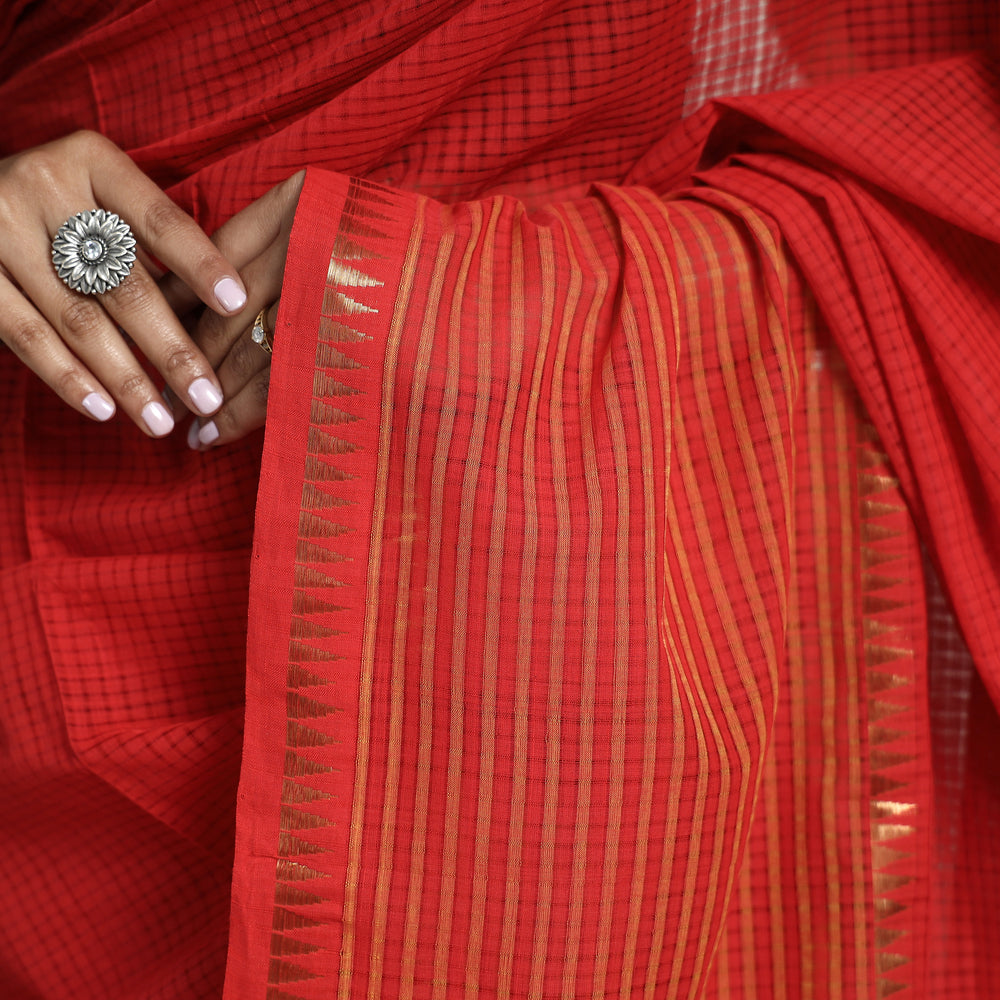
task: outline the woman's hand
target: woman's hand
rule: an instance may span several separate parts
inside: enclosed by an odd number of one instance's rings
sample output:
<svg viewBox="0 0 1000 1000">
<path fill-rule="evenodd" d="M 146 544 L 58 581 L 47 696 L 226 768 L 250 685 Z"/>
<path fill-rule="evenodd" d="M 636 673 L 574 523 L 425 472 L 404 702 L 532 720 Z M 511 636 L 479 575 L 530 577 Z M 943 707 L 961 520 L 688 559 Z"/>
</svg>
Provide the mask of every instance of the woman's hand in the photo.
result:
<svg viewBox="0 0 1000 1000">
<path fill-rule="evenodd" d="M 219 317 L 241 312 L 247 298 L 238 272 L 201 229 L 112 143 L 94 132 L 80 132 L 0 161 L 0 338 L 69 405 L 99 421 L 110 419 L 118 405 L 151 437 L 165 436 L 173 427 L 173 419 L 156 387 L 129 347 L 122 330 L 161 374 L 175 397 L 203 416 L 217 412 L 223 401 L 223 391 L 211 362 L 188 335 L 153 279 L 147 251 L 173 270 Z M 52 237 L 69 217 L 97 206 L 118 214 L 132 229 L 139 245 L 138 258 L 131 273 L 116 287 L 98 295 L 85 295 L 69 288 L 56 274 L 51 255 Z"/>
<path fill-rule="evenodd" d="M 201 450 L 234 441 L 265 424 L 271 357 L 251 336 L 255 317 L 264 309 L 266 330 L 274 330 L 292 223 L 305 175 L 302 170 L 268 192 L 224 224 L 212 237 L 221 251 L 238 266 L 249 297 L 243 310 L 227 318 L 206 310 L 197 320 L 192 338 L 214 367 L 226 401 L 212 419 L 196 419 L 189 428 L 188 443 L 192 448 Z M 160 285 L 167 299 L 182 316 L 196 301 L 175 275 L 169 275 Z"/>
</svg>

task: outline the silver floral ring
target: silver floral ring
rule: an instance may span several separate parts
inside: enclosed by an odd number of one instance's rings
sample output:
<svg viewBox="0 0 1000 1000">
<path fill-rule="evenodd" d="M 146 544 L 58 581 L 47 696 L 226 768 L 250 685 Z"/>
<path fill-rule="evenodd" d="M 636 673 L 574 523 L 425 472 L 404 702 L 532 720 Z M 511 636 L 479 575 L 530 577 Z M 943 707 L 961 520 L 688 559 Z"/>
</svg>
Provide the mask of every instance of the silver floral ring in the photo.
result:
<svg viewBox="0 0 1000 1000">
<path fill-rule="evenodd" d="M 81 212 L 66 221 L 57 231 L 52 244 L 52 259 L 58 276 L 73 290 L 85 294 L 101 294 L 116 287 L 130 274 L 136 259 L 136 241 L 129 227 L 117 214 L 97 208 Z"/>
</svg>

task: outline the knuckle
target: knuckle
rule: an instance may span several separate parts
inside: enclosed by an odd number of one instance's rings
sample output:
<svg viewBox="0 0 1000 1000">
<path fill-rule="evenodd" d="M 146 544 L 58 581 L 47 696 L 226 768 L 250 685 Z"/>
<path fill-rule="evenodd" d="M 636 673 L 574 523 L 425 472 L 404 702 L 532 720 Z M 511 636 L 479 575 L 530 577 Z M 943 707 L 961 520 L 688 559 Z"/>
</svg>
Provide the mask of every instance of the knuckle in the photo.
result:
<svg viewBox="0 0 1000 1000">
<path fill-rule="evenodd" d="M 88 129 L 81 129 L 70 134 L 64 140 L 67 150 L 80 161 L 89 163 L 98 158 L 105 152 L 109 142 L 98 133 Z"/>
<path fill-rule="evenodd" d="M 174 234 L 177 230 L 185 226 L 188 218 L 179 207 L 170 201 L 162 200 L 156 200 L 147 206 L 143 213 L 143 228 L 148 240 L 155 241 Z"/>
<path fill-rule="evenodd" d="M 8 161 L 5 173 L 8 185 L 12 186 L 23 196 L 24 191 L 54 191 L 58 189 L 57 168 L 51 151 L 44 147 L 39 147 L 15 156 Z"/>
<path fill-rule="evenodd" d="M 68 139 L 79 148 L 90 151 L 103 151 L 112 145 L 110 141 L 100 133 L 90 129 L 83 128 L 71 133 Z"/>
<path fill-rule="evenodd" d="M 234 333 L 232 326 L 232 321 L 210 310 L 206 310 L 199 319 L 196 336 L 199 343 L 211 348 L 224 348 L 233 339 Z"/>
<path fill-rule="evenodd" d="M 139 311 L 145 311 L 151 306 L 154 288 L 151 282 L 147 281 L 137 268 L 124 280 L 114 288 L 103 293 L 103 298 L 111 300 L 118 309 L 126 312 Z"/>
<path fill-rule="evenodd" d="M 257 371 L 256 359 L 250 349 L 258 353 L 260 349 L 244 340 L 239 340 L 235 346 L 230 357 L 230 362 L 233 374 L 238 379 L 244 383 L 252 377 Z"/>
<path fill-rule="evenodd" d="M 145 377 L 139 373 L 131 373 L 118 382 L 118 398 L 123 399 L 140 396 L 146 393 L 147 382 Z"/>
<path fill-rule="evenodd" d="M 63 310 L 60 319 L 60 326 L 63 333 L 75 339 L 81 339 L 92 333 L 100 327 L 104 312 L 92 300 L 81 298 L 70 302 Z"/>
<path fill-rule="evenodd" d="M 197 367 L 200 358 L 198 353 L 192 347 L 180 346 L 169 351 L 163 359 L 160 369 L 165 376 L 181 371 Z"/>
<path fill-rule="evenodd" d="M 213 415 L 211 419 L 214 423 L 221 438 L 226 438 L 232 435 L 237 425 L 237 422 L 232 410 L 229 406 L 225 406 L 220 411 Z"/>
<path fill-rule="evenodd" d="M 270 376 L 270 366 L 255 379 L 252 388 L 255 400 L 260 405 L 261 409 L 266 411 L 268 400 Z"/>
<path fill-rule="evenodd" d="M 25 317 L 14 322 L 5 332 L 4 339 L 13 352 L 22 358 L 28 357 L 36 352 L 44 343 L 47 337 L 47 327 L 42 320 L 31 317 Z"/>
<path fill-rule="evenodd" d="M 229 270 L 229 266 L 224 256 L 217 250 L 211 247 L 199 253 L 195 259 L 194 272 L 200 276 L 214 276 L 221 272 Z"/>
<path fill-rule="evenodd" d="M 70 366 L 64 368 L 53 377 L 52 387 L 62 399 L 70 399 L 79 395 L 82 379 L 82 372 L 78 367 Z"/>
</svg>

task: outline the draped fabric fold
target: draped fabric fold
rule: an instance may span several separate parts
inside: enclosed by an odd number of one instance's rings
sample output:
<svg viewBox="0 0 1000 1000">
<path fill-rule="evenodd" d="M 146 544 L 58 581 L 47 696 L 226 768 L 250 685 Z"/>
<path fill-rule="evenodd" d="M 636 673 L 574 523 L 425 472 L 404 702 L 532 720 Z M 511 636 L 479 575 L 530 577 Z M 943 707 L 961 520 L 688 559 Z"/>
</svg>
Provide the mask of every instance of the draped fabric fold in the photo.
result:
<svg viewBox="0 0 1000 1000">
<path fill-rule="evenodd" d="M 114 3 L 84 31 L 54 30 L 42 8 L 3 22 L 10 151 L 85 126 L 104 130 L 210 228 L 301 166 L 309 166 L 294 225 L 276 327 L 266 434 L 205 455 L 63 412 L 8 353 L 0 357 L 5 433 L 0 439 L 0 588 L 4 645 L 0 977 L 8 996 L 316 1000 L 322 997 L 968 997 L 1000 992 L 998 715 L 997 418 L 998 114 L 996 64 L 978 55 L 913 66 L 985 43 L 996 17 L 986 3 L 846 3 L 402 4 L 395 10 L 233 1 L 199 34 L 201 4 Z M 67 86 L 33 114 L 25 97 L 54 77 Z M 826 82 L 827 86 L 739 98 L 734 90 Z M 150 64 L 170 84 L 150 98 Z"/>
</svg>

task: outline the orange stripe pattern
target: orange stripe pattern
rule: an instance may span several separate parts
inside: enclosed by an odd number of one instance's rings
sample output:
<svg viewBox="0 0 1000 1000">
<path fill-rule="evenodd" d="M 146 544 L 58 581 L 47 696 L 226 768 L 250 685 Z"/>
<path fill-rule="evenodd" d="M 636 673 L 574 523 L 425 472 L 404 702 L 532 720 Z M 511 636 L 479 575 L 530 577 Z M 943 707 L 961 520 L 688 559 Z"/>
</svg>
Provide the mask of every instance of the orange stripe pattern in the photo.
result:
<svg viewBox="0 0 1000 1000">
<path fill-rule="evenodd" d="M 859 469 L 854 443 L 863 415 L 770 221 L 728 195 L 664 202 L 641 189 L 601 188 L 593 197 L 533 215 L 504 197 L 452 208 L 351 181 L 332 243 L 312 384 L 288 647 L 284 770 L 276 840 L 267 1000 L 484 997 L 882 996 L 899 975 L 872 924 L 887 890 L 882 842 L 906 831 L 885 825 L 886 799 L 866 793 L 883 759 L 866 761 L 865 691 L 878 683 L 855 607 L 872 608 L 878 573 L 857 563 L 872 472 Z"/>
</svg>

